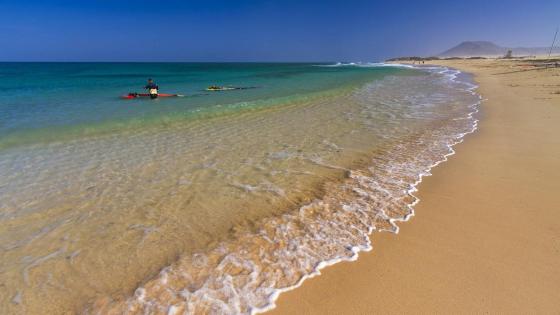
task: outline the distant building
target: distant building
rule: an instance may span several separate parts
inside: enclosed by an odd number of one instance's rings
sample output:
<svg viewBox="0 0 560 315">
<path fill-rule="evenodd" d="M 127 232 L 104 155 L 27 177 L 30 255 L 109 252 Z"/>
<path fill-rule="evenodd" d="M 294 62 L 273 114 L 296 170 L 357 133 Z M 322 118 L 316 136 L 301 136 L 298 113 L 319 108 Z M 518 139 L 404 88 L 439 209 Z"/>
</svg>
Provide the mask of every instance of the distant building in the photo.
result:
<svg viewBox="0 0 560 315">
<path fill-rule="evenodd" d="M 510 51 L 509 49 L 504 57 L 505 58 L 512 58 L 512 51 L 510 48 Z"/>
</svg>

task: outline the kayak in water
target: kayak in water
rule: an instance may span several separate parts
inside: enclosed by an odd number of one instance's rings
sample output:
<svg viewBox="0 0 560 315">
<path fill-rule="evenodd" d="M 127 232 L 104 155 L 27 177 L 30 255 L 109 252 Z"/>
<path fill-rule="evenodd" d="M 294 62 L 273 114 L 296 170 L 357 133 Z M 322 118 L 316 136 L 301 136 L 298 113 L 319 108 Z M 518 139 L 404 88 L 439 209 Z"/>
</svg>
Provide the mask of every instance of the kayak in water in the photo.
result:
<svg viewBox="0 0 560 315">
<path fill-rule="evenodd" d="M 221 91 L 234 90 L 239 88 L 233 87 L 229 87 L 215 86 L 211 86 L 207 88 L 206 87 L 206 91 Z"/>
<path fill-rule="evenodd" d="M 129 93 L 129 94 L 121 96 L 122 99 L 131 99 L 147 97 L 150 98 L 152 97 L 151 94 L 147 93 Z M 185 95 L 177 94 L 172 94 L 158 93 L 157 96 L 160 97 L 182 97 Z"/>
<path fill-rule="evenodd" d="M 218 86 L 212 85 L 214 86 L 208 86 L 210 87 L 206 88 L 206 91 L 222 91 L 237 90 L 252 89 L 257 87 L 242 87 L 224 86 Z"/>
</svg>

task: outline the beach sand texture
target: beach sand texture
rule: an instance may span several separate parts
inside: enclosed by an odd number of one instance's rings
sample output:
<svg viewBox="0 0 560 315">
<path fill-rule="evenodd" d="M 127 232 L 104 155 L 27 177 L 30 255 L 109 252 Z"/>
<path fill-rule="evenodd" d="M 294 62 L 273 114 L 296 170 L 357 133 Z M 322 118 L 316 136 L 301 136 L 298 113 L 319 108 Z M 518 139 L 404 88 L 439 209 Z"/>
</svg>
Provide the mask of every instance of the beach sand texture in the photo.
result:
<svg viewBox="0 0 560 315">
<path fill-rule="evenodd" d="M 361 254 L 357 262 L 339 264 L 323 270 L 321 276 L 307 281 L 298 289 L 281 295 L 272 314 L 462 313 L 560 313 L 560 202 L 558 196 L 560 176 L 560 68 L 535 69 L 522 60 L 453 60 L 436 63 L 473 73 L 480 87 L 479 91 L 485 99 L 480 114 L 479 130 L 453 149 L 458 153 L 432 171 L 433 176 L 425 178 L 416 195 L 422 200 L 416 207 L 416 216 L 409 222 L 401 225 L 400 234 L 373 233 L 373 251 Z"/>
</svg>

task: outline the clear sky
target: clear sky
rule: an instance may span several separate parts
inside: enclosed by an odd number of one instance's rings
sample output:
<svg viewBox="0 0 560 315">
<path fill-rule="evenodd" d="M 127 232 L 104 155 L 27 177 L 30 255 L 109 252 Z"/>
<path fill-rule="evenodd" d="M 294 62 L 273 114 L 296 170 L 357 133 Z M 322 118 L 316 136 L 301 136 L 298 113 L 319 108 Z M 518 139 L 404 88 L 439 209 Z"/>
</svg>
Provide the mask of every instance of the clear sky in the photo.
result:
<svg viewBox="0 0 560 315">
<path fill-rule="evenodd" d="M 188 0 L 151 1 L 103 0 L 92 1 L 72 0 L 0 0 L 0 61 L 280 61 L 374 61 L 396 56 L 436 54 L 465 40 L 489 40 L 503 46 L 546 46 L 551 44 L 554 31 L 560 23 L 560 0 L 506 1 L 483 0 L 467 1 L 396 1 L 326 0 L 320 1 L 266 0 L 262 1 Z"/>
</svg>

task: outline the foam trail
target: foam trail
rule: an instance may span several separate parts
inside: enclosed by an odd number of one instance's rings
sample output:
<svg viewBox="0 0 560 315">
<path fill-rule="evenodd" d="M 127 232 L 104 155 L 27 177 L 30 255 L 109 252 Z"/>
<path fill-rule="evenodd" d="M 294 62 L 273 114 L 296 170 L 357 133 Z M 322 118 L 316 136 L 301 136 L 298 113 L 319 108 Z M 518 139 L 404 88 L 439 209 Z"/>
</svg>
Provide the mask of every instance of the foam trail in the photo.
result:
<svg viewBox="0 0 560 315">
<path fill-rule="evenodd" d="M 420 200 L 415 194 L 424 177 L 431 175 L 431 170 L 455 153 L 453 147 L 478 128 L 478 121 L 475 117 L 482 100 L 479 95 L 477 102 L 468 105 L 458 116 L 443 120 L 432 129 L 416 132 L 406 139 L 395 143 L 391 149 L 373 158 L 368 168 L 347 170 L 348 177 L 341 182 L 326 183 L 323 197 L 303 206 L 295 211 L 276 217 L 267 218 L 255 223 L 256 229 L 237 229 L 229 239 L 207 252 L 184 257 L 162 270 L 159 275 L 143 284 L 131 298 L 106 302 L 99 301 L 87 309 L 85 313 L 172 314 L 252 314 L 261 313 L 274 308 L 277 297 L 282 293 L 299 287 L 306 279 L 319 275 L 322 269 L 339 262 L 356 260 L 362 251 L 369 251 L 373 248 L 369 236 L 374 231 L 399 232 L 398 222 L 405 222 L 415 215 L 414 208 Z M 475 96 L 476 85 L 460 80 L 461 72 L 447 68 L 421 68 L 442 75 L 455 88 Z M 249 189 L 247 185 L 236 183 L 238 187 Z"/>
<path fill-rule="evenodd" d="M 355 62 L 345 63 L 338 62 L 334 64 L 322 65 L 317 65 L 315 66 L 322 67 L 362 67 L 367 68 L 386 67 L 407 68 L 412 68 L 410 69 L 418 68 L 412 65 L 391 63 L 377 62 L 371 62 L 361 63 L 363 62 L 353 63 Z"/>
</svg>

